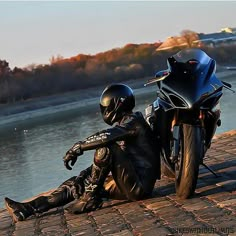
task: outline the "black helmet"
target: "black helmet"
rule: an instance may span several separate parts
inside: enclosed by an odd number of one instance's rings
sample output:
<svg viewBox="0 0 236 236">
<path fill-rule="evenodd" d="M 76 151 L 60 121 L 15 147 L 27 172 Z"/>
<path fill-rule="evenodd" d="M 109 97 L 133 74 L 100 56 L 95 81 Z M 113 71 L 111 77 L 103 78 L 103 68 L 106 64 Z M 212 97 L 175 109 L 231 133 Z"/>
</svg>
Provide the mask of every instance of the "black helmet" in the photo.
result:
<svg viewBox="0 0 236 236">
<path fill-rule="evenodd" d="M 100 98 L 100 107 L 102 115 L 104 120 L 107 124 L 112 125 L 124 116 L 125 113 L 130 112 L 131 112 L 135 105 L 135 100 L 132 89 L 128 86 L 123 84 L 114 84 L 107 86 L 104 90 Z"/>
</svg>

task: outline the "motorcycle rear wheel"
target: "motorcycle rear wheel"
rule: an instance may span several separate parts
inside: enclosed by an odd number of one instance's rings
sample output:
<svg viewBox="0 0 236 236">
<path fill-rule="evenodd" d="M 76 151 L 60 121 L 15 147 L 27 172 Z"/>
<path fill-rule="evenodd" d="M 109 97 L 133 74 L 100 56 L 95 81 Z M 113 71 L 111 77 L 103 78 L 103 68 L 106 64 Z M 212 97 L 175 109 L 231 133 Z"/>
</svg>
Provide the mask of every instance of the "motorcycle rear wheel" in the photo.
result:
<svg viewBox="0 0 236 236">
<path fill-rule="evenodd" d="M 183 124 L 180 133 L 180 151 L 178 160 L 175 166 L 175 181 L 176 193 L 179 198 L 184 199 L 190 198 L 194 193 L 196 186 L 198 177 L 200 161 L 202 160 L 203 150 L 202 129 L 200 126 L 196 126 L 187 124 Z"/>
</svg>

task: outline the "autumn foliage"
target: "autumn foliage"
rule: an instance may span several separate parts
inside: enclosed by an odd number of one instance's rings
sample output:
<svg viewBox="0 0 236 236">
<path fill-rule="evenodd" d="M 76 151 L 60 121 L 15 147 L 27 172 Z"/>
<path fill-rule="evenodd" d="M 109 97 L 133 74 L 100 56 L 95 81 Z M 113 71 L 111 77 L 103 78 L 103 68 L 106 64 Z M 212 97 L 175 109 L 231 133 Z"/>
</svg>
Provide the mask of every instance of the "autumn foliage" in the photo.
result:
<svg viewBox="0 0 236 236">
<path fill-rule="evenodd" d="M 8 103 L 42 96 L 55 94 L 92 87 L 103 85 L 114 82 L 122 82 L 133 79 L 139 79 L 148 76 L 153 76 L 157 70 L 166 69 L 166 59 L 171 55 L 175 53 L 181 49 L 178 47 L 163 51 L 156 51 L 161 43 L 154 43 L 152 44 L 128 44 L 121 48 L 118 48 L 94 55 L 88 55 L 80 54 L 71 58 L 65 59 L 60 56 L 52 57 L 49 65 L 34 65 L 24 68 L 18 68 L 10 69 L 9 63 L 4 60 L 0 60 L 0 103 Z M 216 60 L 218 64 L 222 64 L 227 63 L 236 65 L 236 58 L 232 55 L 236 55 L 236 45 L 231 45 L 218 48 L 204 48 L 205 51 Z"/>
</svg>

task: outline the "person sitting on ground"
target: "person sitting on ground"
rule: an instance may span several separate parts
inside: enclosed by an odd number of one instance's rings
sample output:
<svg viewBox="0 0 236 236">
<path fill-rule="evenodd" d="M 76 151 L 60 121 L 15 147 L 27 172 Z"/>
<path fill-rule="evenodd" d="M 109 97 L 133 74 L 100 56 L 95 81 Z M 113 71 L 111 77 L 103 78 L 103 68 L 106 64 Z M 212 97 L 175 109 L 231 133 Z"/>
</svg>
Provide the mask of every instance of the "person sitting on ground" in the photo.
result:
<svg viewBox="0 0 236 236">
<path fill-rule="evenodd" d="M 72 177 L 64 182 L 54 191 L 48 195 L 36 197 L 34 200 L 21 203 L 6 197 L 5 204 L 7 209 L 15 221 L 22 221 L 32 215 L 45 212 L 52 208 L 62 206 L 72 202 L 70 206 L 66 206 L 65 210 L 71 213 L 77 214 L 92 211 L 101 207 L 104 198 L 135 201 L 149 197 L 153 190 L 156 179 L 160 178 L 160 157 L 157 143 L 151 129 L 145 120 L 141 112 L 132 112 L 135 105 L 135 98 L 132 90 L 129 86 L 122 84 L 111 84 L 105 88 L 100 98 L 100 107 L 103 120 L 112 127 L 93 134 L 84 140 L 76 143 L 67 151 L 63 159 L 66 168 L 71 170 L 77 160 L 77 157 L 82 155 L 85 151 L 95 149 L 94 160 L 93 164 L 83 171 L 77 176 Z"/>
</svg>

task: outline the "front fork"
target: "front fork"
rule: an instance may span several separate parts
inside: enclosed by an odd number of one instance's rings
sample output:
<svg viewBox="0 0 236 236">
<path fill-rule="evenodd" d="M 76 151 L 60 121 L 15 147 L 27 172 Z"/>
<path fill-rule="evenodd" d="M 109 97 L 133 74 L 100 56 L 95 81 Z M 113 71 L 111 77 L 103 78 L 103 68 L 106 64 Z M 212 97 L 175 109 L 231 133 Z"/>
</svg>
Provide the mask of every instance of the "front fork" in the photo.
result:
<svg viewBox="0 0 236 236">
<path fill-rule="evenodd" d="M 178 160 L 179 153 L 180 149 L 180 126 L 178 125 L 174 125 L 174 127 L 172 129 L 173 138 L 172 143 L 173 141 L 173 146 L 171 156 L 171 161 L 172 163 L 176 163 Z"/>
<path fill-rule="evenodd" d="M 180 131 L 182 127 L 181 123 L 178 122 L 179 118 L 179 114 L 178 110 L 177 110 L 173 118 L 171 127 L 173 139 L 172 140 L 172 149 L 171 156 L 170 158 L 172 163 L 177 163 L 178 161 L 180 149 L 180 143 L 181 139 L 180 134 L 181 136 Z M 202 127 L 202 134 L 201 136 L 204 148 L 204 155 L 206 151 L 205 140 L 205 134 L 204 123 L 205 115 L 203 111 L 201 110 L 200 109 L 199 116 L 195 125 Z"/>
</svg>

